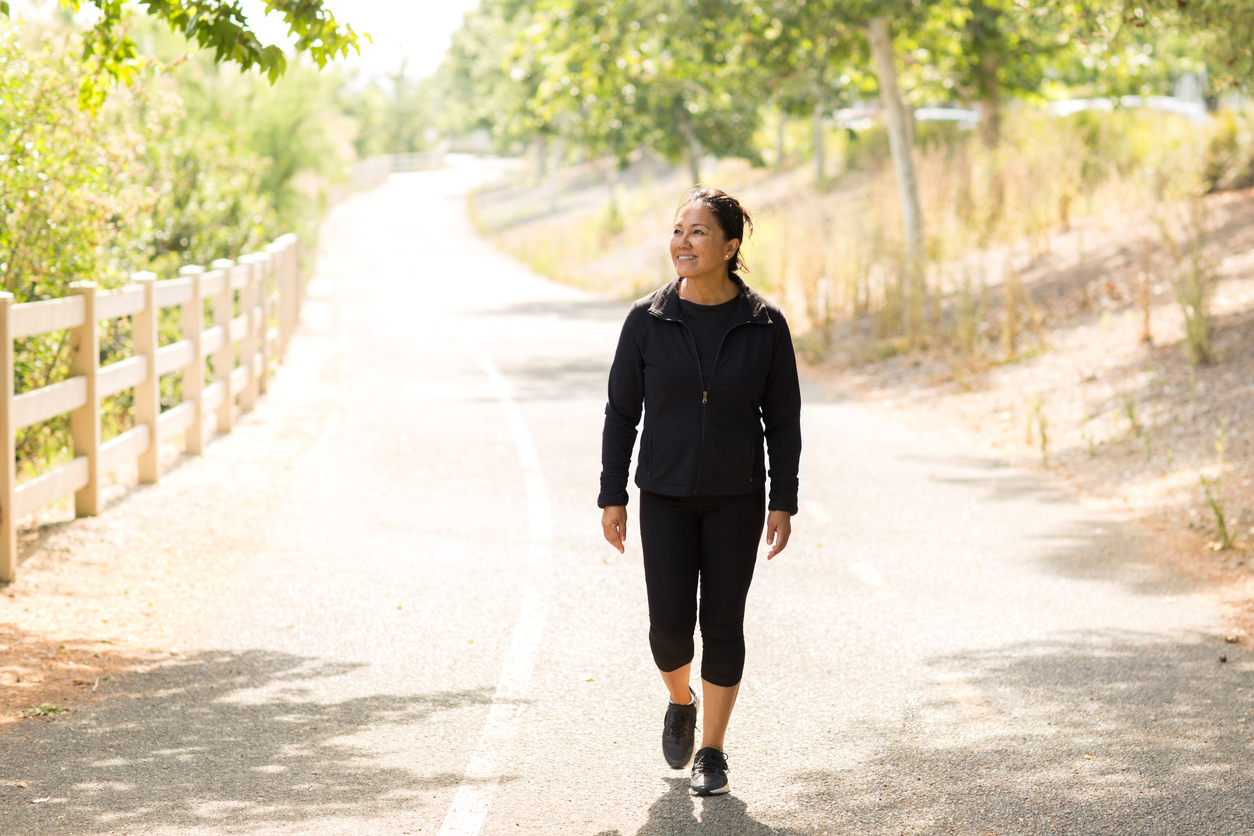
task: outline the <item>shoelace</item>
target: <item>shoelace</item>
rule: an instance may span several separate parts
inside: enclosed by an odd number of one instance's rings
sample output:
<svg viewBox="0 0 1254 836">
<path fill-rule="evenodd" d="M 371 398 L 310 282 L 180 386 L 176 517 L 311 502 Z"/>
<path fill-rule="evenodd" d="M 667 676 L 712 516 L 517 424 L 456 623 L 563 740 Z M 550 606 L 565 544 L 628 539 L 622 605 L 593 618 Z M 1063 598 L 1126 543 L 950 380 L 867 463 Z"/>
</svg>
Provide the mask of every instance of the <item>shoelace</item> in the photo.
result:
<svg viewBox="0 0 1254 836">
<path fill-rule="evenodd" d="M 698 757 L 693 765 L 694 774 L 699 774 L 709 772 L 729 772 L 726 755 L 722 753 L 714 754 L 703 754 Z"/>
<path fill-rule="evenodd" d="M 667 736 L 675 738 L 681 738 L 686 736 L 689 731 L 689 727 L 695 727 L 695 716 L 687 712 L 676 712 L 671 713 L 666 731 Z"/>
</svg>

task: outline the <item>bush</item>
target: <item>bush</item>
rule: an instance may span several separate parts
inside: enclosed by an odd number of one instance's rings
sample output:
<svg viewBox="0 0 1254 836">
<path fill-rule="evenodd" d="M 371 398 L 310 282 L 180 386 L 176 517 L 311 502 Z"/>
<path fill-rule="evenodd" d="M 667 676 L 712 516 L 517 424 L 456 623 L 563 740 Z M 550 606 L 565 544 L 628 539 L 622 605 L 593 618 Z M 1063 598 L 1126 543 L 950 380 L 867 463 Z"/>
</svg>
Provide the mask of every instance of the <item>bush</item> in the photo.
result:
<svg viewBox="0 0 1254 836">
<path fill-rule="evenodd" d="M 78 110 L 81 40 L 73 33 L 46 33 L 35 43 L 22 43 L 18 28 L 0 23 L 0 279 L 18 303 L 66 296 L 71 282 L 90 279 L 103 289 L 122 286 L 133 271 L 151 269 L 167 275 L 185 263 L 204 263 L 259 248 L 282 232 L 272 195 L 262 185 L 272 164 L 245 149 L 238 135 L 203 123 L 189 126 L 183 103 L 151 72 L 111 96 L 102 112 L 91 114 Z M 62 380 L 69 374 L 68 335 L 57 333 L 15 341 L 15 391 L 19 393 Z M 24 478 L 70 457 L 71 449 L 66 415 L 17 432 L 18 471 Z M 101 363 L 110 363 L 130 354 L 130 326 L 122 319 L 101 334 Z M 104 433 L 107 438 L 130 426 L 130 392 L 124 392 L 104 404 Z M 162 321 L 163 342 L 179 337 L 178 310 L 169 310 Z M 164 400 L 178 400 L 176 375 L 162 379 Z"/>
</svg>

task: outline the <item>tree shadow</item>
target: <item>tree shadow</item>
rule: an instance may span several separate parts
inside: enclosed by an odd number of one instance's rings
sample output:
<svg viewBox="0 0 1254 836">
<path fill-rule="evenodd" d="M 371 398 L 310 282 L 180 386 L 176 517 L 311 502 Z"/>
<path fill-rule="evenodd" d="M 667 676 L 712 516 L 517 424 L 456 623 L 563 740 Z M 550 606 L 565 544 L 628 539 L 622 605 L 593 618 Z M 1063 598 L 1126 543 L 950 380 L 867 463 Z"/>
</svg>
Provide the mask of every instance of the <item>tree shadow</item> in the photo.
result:
<svg viewBox="0 0 1254 836">
<path fill-rule="evenodd" d="M 489 316 L 532 316 L 549 317 L 571 321 L 595 321 L 617 323 L 622 323 L 626 318 L 630 305 L 620 301 L 610 301 L 595 299 L 573 299 L 571 300 L 552 300 L 524 302 L 492 309 L 483 313 Z"/>
<path fill-rule="evenodd" d="M 297 823 L 349 812 L 356 816 L 419 810 L 433 801 L 430 790 L 455 787 L 463 781 L 461 773 L 391 766 L 352 737 L 364 731 L 437 723 L 436 714 L 490 702 L 490 688 L 402 696 L 378 694 L 331 702 L 310 698 L 317 681 L 346 674 L 362 665 L 355 663 L 331 663 L 262 649 L 238 652 L 210 651 L 159 664 L 119 679 L 116 691 L 89 712 L 23 722 L 0 736 L 0 762 L 5 766 L 0 792 L 0 830 L 5 834 L 39 833 L 145 832 L 176 825 L 208 826 L 219 832 L 246 830 L 269 822 Z M 249 699 L 248 690 L 268 687 L 264 701 Z M 30 782 L 28 788 L 14 785 L 18 779 Z"/>
<path fill-rule="evenodd" d="M 1254 784 L 1250 777 L 1252 738 L 1243 721 L 1252 708 L 1249 659 L 1227 646 L 1228 665 L 1217 661 L 1224 646 L 1213 641 L 1168 640 L 1130 633 L 1078 633 L 1051 641 L 1034 642 L 934 659 L 935 684 L 922 694 L 915 716 L 862 731 L 875 751 L 864 761 L 849 769 L 794 776 L 809 787 L 804 797 L 830 813 L 833 832 L 865 834 L 912 833 L 943 834 L 1233 834 L 1247 831 L 1254 812 Z"/>
<path fill-rule="evenodd" d="M 585 358 L 562 360 L 536 358 L 524 364 L 504 364 L 501 369 L 511 382 L 515 399 L 523 401 L 558 401 L 592 399 L 604 400 L 606 396 L 609 363 L 600 359 Z"/>
<path fill-rule="evenodd" d="M 1027 499 L 1055 504 L 1073 502 L 1075 498 L 1040 478 L 1016 469 L 996 458 L 967 455 L 914 455 L 901 456 L 903 460 L 940 468 L 944 467 L 980 471 L 976 473 L 941 475 L 932 477 L 937 483 L 970 487 L 981 491 L 975 502 L 1012 502 Z"/>
<path fill-rule="evenodd" d="M 1060 529 L 1036 540 L 1049 540 L 1052 546 L 1038 556 L 1038 562 L 1054 574 L 1071 580 L 1104 581 L 1116 582 L 1133 592 L 1144 596 L 1182 595 L 1208 588 L 1212 585 L 1204 578 L 1181 571 L 1177 563 L 1164 557 L 1150 534 L 1138 524 L 1106 518 L 1094 517 L 1073 520 Z"/>
</svg>

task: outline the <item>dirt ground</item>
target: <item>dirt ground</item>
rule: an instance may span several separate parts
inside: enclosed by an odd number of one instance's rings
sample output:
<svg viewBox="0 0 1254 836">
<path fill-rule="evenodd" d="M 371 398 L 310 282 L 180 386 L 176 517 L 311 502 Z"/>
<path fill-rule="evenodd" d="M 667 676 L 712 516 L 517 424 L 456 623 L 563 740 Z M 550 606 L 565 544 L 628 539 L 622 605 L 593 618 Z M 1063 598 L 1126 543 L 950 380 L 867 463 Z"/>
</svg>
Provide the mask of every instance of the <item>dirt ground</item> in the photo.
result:
<svg viewBox="0 0 1254 836">
<path fill-rule="evenodd" d="M 1249 191 L 1208 197 L 1205 208 L 1209 221 L 1207 256 L 1217 268 L 1213 301 L 1215 362 L 1194 368 L 1184 347 L 1183 318 L 1174 290 L 1179 267 L 1148 218 L 1100 218 L 1053 236 L 1046 254 L 1025 261 L 1020 275 L 1040 315 L 1043 350 L 1011 363 L 994 357 L 965 358 L 949 353 L 903 356 L 852 365 L 836 345 L 831 361 L 815 364 L 811 369 L 910 423 L 976 440 L 998 455 L 1067 488 L 1084 501 L 1125 515 L 1150 529 L 1184 571 L 1212 582 L 1238 628 L 1254 631 L 1254 343 L 1254 194 Z M 1220 550 L 1216 516 L 1207 501 L 1202 476 L 1218 484 L 1226 525 L 1235 538 L 1235 548 Z M 1139 293 L 1148 274 L 1151 342 L 1143 342 L 1144 298 Z"/>
</svg>

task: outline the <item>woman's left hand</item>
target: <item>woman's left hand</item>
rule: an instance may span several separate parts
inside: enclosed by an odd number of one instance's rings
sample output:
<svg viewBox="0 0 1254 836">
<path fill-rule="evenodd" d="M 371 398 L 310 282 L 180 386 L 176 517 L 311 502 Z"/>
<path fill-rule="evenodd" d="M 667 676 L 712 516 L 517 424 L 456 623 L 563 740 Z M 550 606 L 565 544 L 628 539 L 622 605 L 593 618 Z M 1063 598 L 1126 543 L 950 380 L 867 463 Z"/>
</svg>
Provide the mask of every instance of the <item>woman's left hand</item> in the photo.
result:
<svg viewBox="0 0 1254 836">
<path fill-rule="evenodd" d="M 777 510 L 769 512 L 766 525 L 766 541 L 770 548 L 767 557 L 768 561 L 785 549 L 791 533 L 791 515 L 786 511 Z"/>
</svg>

